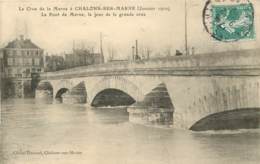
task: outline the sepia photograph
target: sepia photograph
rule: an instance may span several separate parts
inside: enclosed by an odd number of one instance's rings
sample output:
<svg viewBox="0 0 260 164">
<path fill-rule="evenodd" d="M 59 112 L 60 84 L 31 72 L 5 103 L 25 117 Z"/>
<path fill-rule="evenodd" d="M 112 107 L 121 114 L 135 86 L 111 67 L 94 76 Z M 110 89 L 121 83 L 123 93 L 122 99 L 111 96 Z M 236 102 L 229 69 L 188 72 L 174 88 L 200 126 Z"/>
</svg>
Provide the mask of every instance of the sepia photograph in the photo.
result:
<svg viewBox="0 0 260 164">
<path fill-rule="evenodd" d="M 0 0 L 0 164 L 260 164 L 260 12 L 260 0 L 43 0 Z"/>
</svg>

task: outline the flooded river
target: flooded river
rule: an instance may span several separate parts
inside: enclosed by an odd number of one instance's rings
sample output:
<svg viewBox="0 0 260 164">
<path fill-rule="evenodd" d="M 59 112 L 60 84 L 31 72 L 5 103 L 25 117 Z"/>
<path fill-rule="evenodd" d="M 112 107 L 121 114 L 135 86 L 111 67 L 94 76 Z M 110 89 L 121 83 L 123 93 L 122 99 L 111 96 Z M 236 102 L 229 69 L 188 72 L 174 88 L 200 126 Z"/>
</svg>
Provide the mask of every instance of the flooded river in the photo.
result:
<svg viewBox="0 0 260 164">
<path fill-rule="evenodd" d="M 1 146 L 0 164 L 95 164 L 198 164 L 259 164 L 260 160 L 260 130 L 221 131 L 217 132 L 210 131 L 206 132 L 195 132 L 165 128 L 161 128 L 147 127 L 133 124 L 128 121 L 128 114 L 125 110 L 119 109 L 91 109 L 83 105 L 48 104 L 44 103 L 39 103 L 31 99 L 25 100 L 9 100 L 2 103 Z"/>
</svg>

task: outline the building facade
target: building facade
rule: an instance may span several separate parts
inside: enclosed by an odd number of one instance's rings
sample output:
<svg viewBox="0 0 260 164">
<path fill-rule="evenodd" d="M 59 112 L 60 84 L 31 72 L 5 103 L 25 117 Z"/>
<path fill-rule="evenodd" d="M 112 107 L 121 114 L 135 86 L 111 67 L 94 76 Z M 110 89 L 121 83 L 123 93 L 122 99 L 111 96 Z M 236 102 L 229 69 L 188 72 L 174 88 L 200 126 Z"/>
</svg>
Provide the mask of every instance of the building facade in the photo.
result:
<svg viewBox="0 0 260 164">
<path fill-rule="evenodd" d="M 65 60 L 63 56 L 55 55 L 51 55 L 49 56 L 45 56 L 45 66 L 44 71 L 46 72 L 50 72 L 62 70 L 66 68 L 65 65 Z"/>
<path fill-rule="evenodd" d="M 4 75 L 4 71 L 3 58 L 3 52 L 4 51 L 0 50 L 0 75 L 1 79 L 2 79 Z"/>
<path fill-rule="evenodd" d="M 3 85 L 2 86 L 3 83 L 4 72 L 3 65 L 3 53 L 1 49 L 0 52 L 0 104 L 1 102 L 2 95 Z"/>
<path fill-rule="evenodd" d="M 66 68 L 71 68 L 81 66 L 85 66 L 89 65 L 98 64 L 104 63 L 104 57 L 102 53 L 98 53 L 90 52 L 89 50 L 85 49 L 73 49 L 73 52 L 70 54 L 66 54 L 65 57 L 65 62 Z"/>
<path fill-rule="evenodd" d="M 3 60 L 4 76 L 3 85 L 4 89 L 2 94 L 6 97 L 18 97 L 16 98 L 33 97 L 34 95 L 34 90 L 37 85 L 37 81 L 40 73 L 44 71 L 43 66 L 44 68 L 43 59 L 43 49 L 40 48 L 29 39 L 25 39 L 22 35 L 21 37 L 12 41 L 8 43 L 6 47 L 1 50 L 3 54 Z"/>
</svg>

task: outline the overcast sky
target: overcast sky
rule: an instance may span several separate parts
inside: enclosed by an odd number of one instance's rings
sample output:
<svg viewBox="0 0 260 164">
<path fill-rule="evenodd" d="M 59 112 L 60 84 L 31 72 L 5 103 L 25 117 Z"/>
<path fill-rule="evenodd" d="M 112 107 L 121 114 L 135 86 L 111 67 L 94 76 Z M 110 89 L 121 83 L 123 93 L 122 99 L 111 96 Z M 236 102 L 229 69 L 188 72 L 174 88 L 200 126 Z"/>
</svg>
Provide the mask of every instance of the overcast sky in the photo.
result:
<svg viewBox="0 0 260 164">
<path fill-rule="evenodd" d="M 96 52 L 99 45 L 99 34 L 101 31 L 104 35 L 103 42 L 106 55 L 109 48 L 113 47 L 118 58 L 125 58 L 131 54 L 131 48 L 137 38 L 141 47 L 148 47 L 152 50 L 153 54 L 164 53 L 170 46 L 173 52 L 177 49 L 184 51 L 184 0 L 154 0 L 150 1 L 146 0 L 111 0 L 107 1 L 103 0 L 92 1 L 80 0 L 66 0 L 62 2 L 59 0 L 44 0 L 44 3 L 27 0 L 9 0 L 6 2 L 0 0 L 0 10 L 1 14 L 0 25 L 0 45 L 3 46 L 21 34 L 24 34 L 47 52 L 52 53 L 59 53 L 72 51 L 73 39 L 79 47 L 84 42 L 86 47 L 91 46 L 96 46 Z M 255 11 L 255 20 L 256 40 L 246 40 L 230 43 L 225 43 L 214 40 L 205 30 L 203 23 L 202 13 L 206 0 L 188 0 L 188 45 L 195 47 L 197 53 L 202 53 L 214 51 L 221 51 L 237 49 L 244 49 L 259 48 L 260 43 L 259 39 L 260 19 L 260 2 L 257 0 L 250 0 L 254 3 Z M 25 7 L 29 6 L 34 7 L 52 7 L 57 6 L 61 7 L 82 6 L 92 5 L 97 5 L 101 4 L 104 5 L 122 6 L 131 5 L 141 5 L 145 7 L 170 7 L 171 11 L 167 12 L 148 12 L 146 17 L 125 17 L 121 18 L 109 17 L 96 18 L 82 17 L 73 18 L 71 17 L 61 18 L 49 17 L 45 18 L 40 16 L 40 12 L 18 12 L 18 6 Z"/>
</svg>

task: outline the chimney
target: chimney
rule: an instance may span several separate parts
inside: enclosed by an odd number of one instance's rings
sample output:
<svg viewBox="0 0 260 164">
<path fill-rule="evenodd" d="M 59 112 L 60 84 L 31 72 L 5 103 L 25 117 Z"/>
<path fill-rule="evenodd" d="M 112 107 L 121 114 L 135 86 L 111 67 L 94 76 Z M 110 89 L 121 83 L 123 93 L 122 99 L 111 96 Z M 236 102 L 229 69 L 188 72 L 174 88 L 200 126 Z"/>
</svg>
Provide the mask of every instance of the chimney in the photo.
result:
<svg viewBox="0 0 260 164">
<path fill-rule="evenodd" d="M 132 46 L 132 59 L 134 62 L 135 58 L 135 46 Z"/>
<path fill-rule="evenodd" d="M 20 40 L 24 41 L 22 40 L 24 40 L 24 35 L 20 35 Z"/>
<path fill-rule="evenodd" d="M 140 55 L 138 53 L 138 40 L 136 40 L 136 47 L 135 48 L 136 52 L 136 56 Z"/>
</svg>

